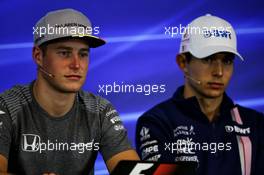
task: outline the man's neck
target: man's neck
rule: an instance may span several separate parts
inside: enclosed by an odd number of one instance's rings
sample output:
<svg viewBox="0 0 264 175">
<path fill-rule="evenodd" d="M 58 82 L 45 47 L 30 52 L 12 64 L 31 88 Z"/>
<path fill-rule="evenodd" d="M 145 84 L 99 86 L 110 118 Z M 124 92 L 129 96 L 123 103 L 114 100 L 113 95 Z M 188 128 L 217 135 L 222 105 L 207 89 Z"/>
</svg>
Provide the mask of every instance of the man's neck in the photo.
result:
<svg viewBox="0 0 264 175">
<path fill-rule="evenodd" d="M 51 116 L 55 117 L 59 117 L 63 116 L 68 112 L 69 112 L 72 107 L 74 103 L 76 93 L 66 93 L 60 92 L 51 87 L 48 83 L 42 81 L 36 80 L 33 86 L 33 93 L 36 100 L 41 107 Z"/>
<path fill-rule="evenodd" d="M 194 96 L 197 98 L 198 102 L 202 112 L 204 113 L 210 122 L 216 120 L 219 115 L 220 111 L 220 107 L 223 97 L 223 95 L 219 97 L 215 98 L 207 98 L 198 94 L 194 93 L 190 93 L 187 89 L 186 91 L 186 86 L 184 89 L 184 98 L 188 98 Z"/>
<path fill-rule="evenodd" d="M 222 100 L 220 98 L 214 99 L 210 99 L 201 97 L 197 97 L 197 99 L 199 103 L 201 110 L 207 117 L 210 122 L 214 121 L 215 120 L 216 120 L 219 115 L 221 102 Z"/>
</svg>

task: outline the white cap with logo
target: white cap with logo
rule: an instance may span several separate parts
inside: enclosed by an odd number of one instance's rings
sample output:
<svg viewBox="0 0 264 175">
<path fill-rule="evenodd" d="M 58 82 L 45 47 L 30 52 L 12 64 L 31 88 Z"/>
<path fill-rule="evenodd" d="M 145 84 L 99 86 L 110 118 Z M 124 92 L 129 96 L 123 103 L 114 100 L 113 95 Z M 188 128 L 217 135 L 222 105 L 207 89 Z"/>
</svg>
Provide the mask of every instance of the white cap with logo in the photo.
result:
<svg viewBox="0 0 264 175">
<path fill-rule="evenodd" d="M 218 17 L 207 14 L 207 15 L 199 17 L 192 21 L 185 29 L 185 33 L 183 34 L 180 46 L 180 53 L 184 53 L 189 52 L 197 58 L 201 59 L 216 53 L 223 52 L 228 52 L 232 53 L 236 55 L 243 61 L 243 57 L 237 52 L 237 43 L 236 34 L 231 24 L 224 20 Z"/>
</svg>

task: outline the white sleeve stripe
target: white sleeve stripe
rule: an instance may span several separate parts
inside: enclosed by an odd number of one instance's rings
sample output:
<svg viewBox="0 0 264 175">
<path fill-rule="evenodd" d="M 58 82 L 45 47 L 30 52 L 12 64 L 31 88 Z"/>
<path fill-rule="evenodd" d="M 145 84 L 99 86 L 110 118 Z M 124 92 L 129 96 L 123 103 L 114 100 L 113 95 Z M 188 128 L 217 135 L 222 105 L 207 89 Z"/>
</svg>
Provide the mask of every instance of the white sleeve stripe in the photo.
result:
<svg viewBox="0 0 264 175">
<path fill-rule="evenodd" d="M 0 110 L 0 114 L 5 114 L 5 112 Z"/>
</svg>

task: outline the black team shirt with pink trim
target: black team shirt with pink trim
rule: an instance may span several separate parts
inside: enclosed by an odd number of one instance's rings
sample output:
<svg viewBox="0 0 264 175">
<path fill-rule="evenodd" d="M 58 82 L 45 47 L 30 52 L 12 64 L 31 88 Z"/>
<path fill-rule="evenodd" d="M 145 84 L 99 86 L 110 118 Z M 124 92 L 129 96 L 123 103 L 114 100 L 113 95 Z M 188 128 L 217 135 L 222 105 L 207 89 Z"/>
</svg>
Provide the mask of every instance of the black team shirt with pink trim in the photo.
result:
<svg viewBox="0 0 264 175">
<path fill-rule="evenodd" d="M 263 175 L 264 169 L 263 163 L 264 161 L 264 118 L 263 114 L 251 109 L 234 104 L 230 98 L 225 93 L 222 101 L 218 118 L 211 123 L 201 111 L 197 98 L 193 97 L 186 99 L 183 96 L 183 85 L 176 92 L 172 98 L 157 105 L 142 115 L 137 121 L 136 134 L 136 145 L 137 151 L 142 160 L 155 161 L 175 162 L 179 161 L 190 162 L 196 162 L 198 166 L 197 169 L 197 175 L 241 175 L 241 170 L 240 157 L 238 145 L 237 136 L 244 136 L 250 138 L 252 145 L 252 153 L 251 174 Z M 232 119 L 230 110 L 237 107 L 244 125 L 241 125 Z"/>
</svg>

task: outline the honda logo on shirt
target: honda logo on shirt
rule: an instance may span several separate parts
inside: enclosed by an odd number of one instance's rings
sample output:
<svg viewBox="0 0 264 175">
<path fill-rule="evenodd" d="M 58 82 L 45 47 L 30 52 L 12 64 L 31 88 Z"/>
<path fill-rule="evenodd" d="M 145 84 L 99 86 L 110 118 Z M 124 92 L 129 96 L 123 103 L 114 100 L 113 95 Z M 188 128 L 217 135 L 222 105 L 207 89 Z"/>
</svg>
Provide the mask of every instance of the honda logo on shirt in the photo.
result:
<svg viewBox="0 0 264 175">
<path fill-rule="evenodd" d="M 30 134 L 23 134 L 22 141 L 22 149 L 23 151 L 32 152 L 37 152 L 39 150 L 40 144 L 40 137 L 38 135 Z"/>
</svg>

